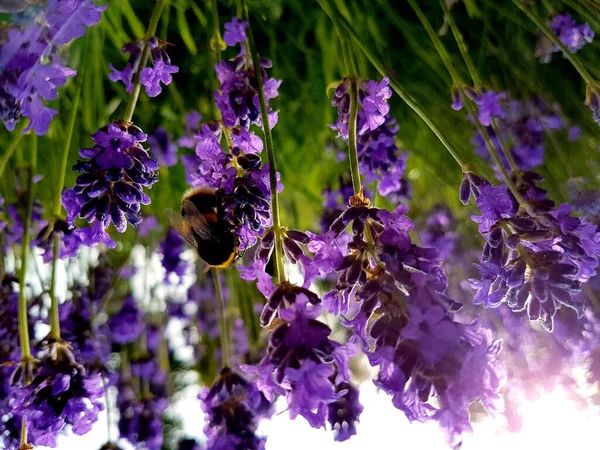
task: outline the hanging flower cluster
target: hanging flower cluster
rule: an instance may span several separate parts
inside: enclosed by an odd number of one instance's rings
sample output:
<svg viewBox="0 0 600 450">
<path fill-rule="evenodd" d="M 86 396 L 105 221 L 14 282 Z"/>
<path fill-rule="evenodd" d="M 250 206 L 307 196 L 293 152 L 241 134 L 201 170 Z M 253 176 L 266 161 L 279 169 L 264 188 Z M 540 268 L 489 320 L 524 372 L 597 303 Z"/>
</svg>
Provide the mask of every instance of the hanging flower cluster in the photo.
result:
<svg viewBox="0 0 600 450">
<path fill-rule="evenodd" d="M 56 447 L 56 436 L 69 424 L 74 434 L 81 435 L 87 433 L 98 419 L 100 413 L 105 407 L 101 401 L 104 391 L 100 373 L 88 373 L 82 365 L 76 362 L 69 344 L 65 342 L 56 342 L 49 345 L 46 355 L 41 360 L 36 374 L 29 384 L 24 384 L 22 378 L 15 381 L 19 387 L 15 388 L 15 399 L 12 407 L 14 414 L 24 418 L 27 424 L 30 441 L 37 445 Z"/>
<path fill-rule="evenodd" d="M 452 314 L 461 306 L 446 295 L 446 280 L 439 252 L 434 248 L 422 248 L 412 243 L 409 232 L 414 225 L 405 215 L 407 207 L 399 206 L 393 213 L 369 206 L 369 202 L 361 196 L 351 198 L 351 205 L 335 220 L 326 234 L 320 238 L 326 243 L 321 249 L 323 259 L 328 260 L 340 275 L 333 289 L 323 299 L 329 310 L 339 315 L 342 323 L 351 328 L 362 344 L 372 366 L 379 366 L 380 371 L 375 383 L 392 396 L 394 405 L 405 413 L 410 420 L 438 420 L 447 433 L 449 442 L 457 445 L 463 432 L 470 430 L 468 404 L 478 400 L 490 411 L 496 410 L 502 376 L 497 359 L 499 343 L 493 340 L 489 332 L 476 323 L 464 324 L 457 321 Z M 332 252 L 338 237 L 349 226 L 353 231 L 346 256 Z M 318 252 L 314 260 L 321 260 Z"/>
<path fill-rule="evenodd" d="M 88 160 L 78 162 L 73 168 L 82 173 L 77 179 L 75 187 L 64 191 L 62 199 L 63 205 L 67 211 L 67 223 L 73 228 L 76 217 L 80 217 L 91 223 L 98 222 L 96 226 L 102 233 L 112 222 L 119 233 L 125 232 L 128 222 L 135 227 L 141 222 L 141 204 L 150 204 L 150 199 L 143 188 L 150 188 L 158 179 L 155 172 L 159 167 L 156 160 L 150 158 L 142 144 L 147 138 L 146 134 L 133 124 L 122 121 L 115 121 L 97 131 L 92 137 L 95 145 L 91 148 L 80 150 L 80 156 Z"/>
<path fill-rule="evenodd" d="M 197 142 L 196 149 L 197 158 L 189 157 L 184 160 L 192 186 L 209 186 L 217 189 L 226 213 L 225 219 L 232 225 L 240 239 L 242 250 L 255 244 L 258 238 L 271 223 L 269 204 L 270 198 L 269 173 L 269 164 L 261 164 L 260 153 L 263 149 L 263 141 L 249 129 L 251 125 L 262 126 L 255 69 L 250 56 L 245 54 L 243 49 L 236 58 L 229 62 L 222 61 L 215 66 L 220 85 L 214 96 L 215 102 L 221 113 L 223 120 L 203 124 L 199 132 L 194 136 Z M 271 62 L 262 57 L 260 63 L 267 101 L 278 96 L 278 88 L 281 82 L 267 76 L 266 69 L 271 67 Z M 244 42 L 247 23 L 237 21 L 226 24 L 229 33 L 234 33 L 227 39 L 233 45 Z M 269 109 L 269 120 L 271 128 L 277 123 L 277 113 Z M 224 153 L 220 143 L 223 134 L 225 134 L 230 152 Z"/>
<path fill-rule="evenodd" d="M 32 129 L 38 135 L 45 135 L 57 111 L 46 106 L 42 100 L 54 100 L 58 94 L 56 88 L 63 86 L 68 78 L 75 76 L 76 71 L 64 66 L 60 57 L 60 48 L 75 39 L 82 37 L 85 33 L 86 29 L 100 21 L 102 12 L 107 6 L 96 6 L 92 0 L 74 0 L 70 1 L 50 0 L 36 19 L 23 28 L 11 28 L 8 32 L 7 40 L 0 49 L 0 119 L 11 132 L 22 116 L 29 118 L 30 122 L 25 131 Z"/>
<path fill-rule="evenodd" d="M 389 116 L 389 106 L 386 101 L 392 96 L 388 78 L 384 78 L 381 82 L 360 80 L 357 84 L 359 100 L 357 122 L 357 149 L 361 173 L 364 177 L 366 184 L 376 181 L 378 190 L 381 195 L 395 199 L 401 199 L 408 197 L 408 183 L 403 177 L 406 166 L 406 153 L 401 152 L 396 143 L 396 137 L 399 127 L 395 119 Z M 352 80 L 347 78 L 336 89 L 332 104 L 338 111 L 337 123 L 329 126 L 338 132 L 338 136 L 347 141 L 348 137 L 348 122 L 350 114 L 350 98 L 349 91 Z"/>
<path fill-rule="evenodd" d="M 578 24 L 573 17 L 568 14 L 558 14 L 551 19 L 548 24 L 553 32 L 567 48 L 570 52 L 574 53 L 584 47 L 586 43 L 591 43 L 596 35 L 587 23 Z M 536 47 L 535 56 L 539 58 L 541 62 L 546 63 L 550 62 L 553 54 L 561 50 L 545 36 L 540 36 Z"/>
<path fill-rule="evenodd" d="M 112 72 L 109 75 L 109 79 L 114 82 L 123 82 L 128 93 L 132 94 L 134 83 L 134 77 L 137 76 L 144 87 L 146 92 L 149 97 L 157 97 L 162 91 L 161 81 L 165 86 L 170 84 L 172 80 L 172 74 L 178 72 L 179 68 L 171 64 L 171 61 L 164 48 L 169 43 L 152 36 L 146 40 L 139 40 L 127 43 L 121 50 L 122 53 L 130 55 L 127 65 L 120 71 L 115 68 L 111 63 L 109 65 Z M 140 66 L 143 62 L 142 59 L 145 45 L 149 46 L 149 54 L 152 67 L 146 67 L 139 71 Z"/>
</svg>

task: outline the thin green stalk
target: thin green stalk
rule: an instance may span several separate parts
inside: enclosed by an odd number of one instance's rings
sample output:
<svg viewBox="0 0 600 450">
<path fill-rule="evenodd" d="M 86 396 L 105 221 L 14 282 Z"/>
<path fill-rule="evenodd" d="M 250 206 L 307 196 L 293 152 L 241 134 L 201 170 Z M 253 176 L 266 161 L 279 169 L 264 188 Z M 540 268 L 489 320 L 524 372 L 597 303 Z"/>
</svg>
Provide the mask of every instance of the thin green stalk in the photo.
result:
<svg viewBox="0 0 600 450">
<path fill-rule="evenodd" d="M 358 96 L 358 88 L 356 79 L 352 79 L 350 83 L 350 109 L 348 127 L 348 147 L 352 181 L 353 188 L 355 196 L 359 194 L 362 188 L 360 176 L 356 141 L 357 133 Z"/>
<path fill-rule="evenodd" d="M 275 268 L 275 272 L 277 283 L 280 284 L 286 280 L 283 262 L 283 245 L 277 188 L 277 177 L 276 164 L 273 141 L 271 131 L 266 100 L 264 90 L 264 83 L 259 63 L 259 59 L 252 31 L 252 27 L 249 25 L 247 29 L 247 37 L 256 77 L 260 104 L 262 122 L 269 164 L 270 185 L 273 228 L 275 240 L 274 246 Z M 250 19 L 247 6 L 244 1 L 246 20 L 250 23 Z"/>
<path fill-rule="evenodd" d="M 29 166 L 28 183 L 28 197 L 24 220 L 23 229 L 21 263 L 19 278 L 19 290 L 18 321 L 21 355 L 21 361 L 27 365 L 32 358 L 30 347 L 28 323 L 27 299 L 25 293 L 26 286 L 27 264 L 29 255 L 30 237 L 31 218 L 32 214 L 34 197 L 33 193 L 34 185 L 33 179 L 37 168 L 37 135 L 31 133 L 31 158 Z M 23 418 L 21 432 L 21 446 L 27 445 L 27 430 L 25 417 Z M 31 381 L 28 376 L 29 370 L 24 370 L 24 384 L 27 385 Z"/>
<path fill-rule="evenodd" d="M 339 21 L 345 31 L 354 41 L 356 45 L 364 54 L 378 72 L 384 77 L 388 78 L 390 86 L 398 95 L 426 124 L 464 172 L 470 169 L 462 159 L 454 147 L 442 134 L 433 121 L 415 99 L 414 99 L 405 91 L 394 77 L 387 71 L 382 63 L 375 56 L 363 43 L 352 27 L 343 16 L 338 16 Z M 325 0 L 317 0 L 322 8 L 330 18 L 333 21 L 336 16 Z"/>
<path fill-rule="evenodd" d="M 527 7 L 518 0 L 513 0 L 513 2 L 522 12 L 526 14 L 531 21 L 535 23 L 542 33 L 554 44 L 560 49 L 564 56 L 565 56 L 588 85 L 592 85 L 594 81 L 593 77 L 588 72 L 575 54 L 571 53 L 558 37 L 554 34 L 548 26 Z"/>
<path fill-rule="evenodd" d="M 78 111 L 83 83 L 83 76 L 84 76 L 89 45 L 86 45 L 84 51 L 80 70 L 75 80 L 75 93 L 72 101 L 71 110 L 67 126 L 66 135 L 64 141 L 63 151 L 59 170 L 60 170 L 57 182 L 57 191 L 55 195 L 54 212 L 55 218 L 58 218 L 61 212 L 61 200 L 62 190 L 65 183 L 68 161 L 69 152 L 72 140 L 76 120 L 78 115 Z"/>
<path fill-rule="evenodd" d="M 55 341 L 59 341 L 61 337 L 60 332 L 60 326 L 58 302 L 56 292 L 57 262 L 59 258 L 60 246 L 60 237 L 56 231 L 53 235 L 53 252 L 52 267 L 51 280 L 50 295 L 51 299 L 50 314 L 50 321 L 51 328 L 50 335 Z"/>
<path fill-rule="evenodd" d="M 482 137 L 491 156 L 501 173 L 503 181 L 507 186 L 520 205 L 526 205 L 527 203 L 512 181 L 497 152 L 495 147 L 483 125 L 480 122 L 477 112 L 463 90 L 461 88 L 460 93 L 462 102 L 466 109 L 473 119 L 473 121 L 477 130 Z"/>
<path fill-rule="evenodd" d="M 109 398 L 106 380 L 103 373 L 101 376 L 106 406 L 107 426 L 107 442 L 110 443 L 112 442 L 111 435 L 111 403 Z"/>
<path fill-rule="evenodd" d="M 526 205 L 526 201 L 516 188 L 504 166 L 487 132 L 481 123 L 477 113 L 470 99 L 466 94 L 464 85 L 453 65 L 451 59 L 439 37 L 432 28 L 427 18 L 423 13 L 414 0 L 407 0 L 419 18 L 422 23 L 446 67 L 455 85 L 459 86 L 461 99 L 463 104 L 472 118 L 477 130 L 484 140 L 489 153 L 501 172 L 503 180 L 510 190 L 513 195 L 521 205 Z"/>
<path fill-rule="evenodd" d="M 480 77 L 470 56 L 462 34 L 454 22 L 453 18 L 446 2 L 446 0 L 440 0 L 440 3 L 444 12 L 445 16 L 458 47 L 474 85 L 476 90 L 482 85 Z"/>
<path fill-rule="evenodd" d="M 29 122 L 28 120 L 23 120 L 22 124 L 17 130 L 14 138 L 11 142 L 0 160 L 0 180 L 2 178 L 4 171 L 8 164 L 8 162 L 17 148 L 18 148 L 23 136 L 22 131 L 28 126 Z"/>
<path fill-rule="evenodd" d="M 150 48 L 148 42 L 149 38 L 155 35 L 162 11 L 165 5 L 170 0 L 157 0 L 157 1 L 152 14 L 144 41 L 144 45 L 140 60 L 140 64 L 138 69 L 134 76 L 134 83 L 132 92 L 124 116 L 124 120 L 128 122 L 132 121 L 134 111 L 140 94 L 141 84 L 140 73 L 145 68 L 150 52 Z"/>
<path fill-rule="evenodd" d="M 220 277 L 218 268 L 211 268 L 215 290 L 215 294 L 217 298 L 219 317 L 219 328 L 222 357 L 222 367 L 229 367 L 230 362 L 230 358 L 229 335 L 224 300 L 222 293 Z"/>
</svg>

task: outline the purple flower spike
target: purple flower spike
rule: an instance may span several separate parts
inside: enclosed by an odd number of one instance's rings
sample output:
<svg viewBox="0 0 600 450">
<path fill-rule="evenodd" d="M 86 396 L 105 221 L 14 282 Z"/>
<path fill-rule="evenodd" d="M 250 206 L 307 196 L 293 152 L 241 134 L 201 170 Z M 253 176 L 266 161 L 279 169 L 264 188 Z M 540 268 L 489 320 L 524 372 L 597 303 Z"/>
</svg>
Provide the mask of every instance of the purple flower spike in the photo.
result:
<svg viewBox="0 0 600 450">
<path fill-rule="evenodd" d="M 94 147 L 80 150 L 80 155 L 88 160 L 78 162 L 72 169 L 82 173 L 77 179 L 75 188 L 64 191 L 63 205 L 67 208 L 69 225 L 72 225 L 75 218 L 79 216 L 91 223 L 98 221 L 102 224 L 102 232 L 112 223 L 119 232 L 125 232 L 128 223 L 136 227 L 141 221 L 140 209 L 142 204 L 150 204 L 150 199 L 144 191 L 144 187 L 150 188 L 157 180 L 155 172 L 158 168 L 157 162 L 150 158 L 141 144 L 146 140 L 146 135 L 137 127 L 126 122 L 113 122 L 93 135 Z"/>
</svg>

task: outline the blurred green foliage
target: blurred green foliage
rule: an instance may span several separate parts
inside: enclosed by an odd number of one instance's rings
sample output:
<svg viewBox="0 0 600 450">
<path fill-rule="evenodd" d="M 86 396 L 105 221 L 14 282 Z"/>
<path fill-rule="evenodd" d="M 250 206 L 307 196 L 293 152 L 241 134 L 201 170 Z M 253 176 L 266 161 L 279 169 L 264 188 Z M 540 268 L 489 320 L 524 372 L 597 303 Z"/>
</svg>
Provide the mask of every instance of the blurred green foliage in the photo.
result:
<svg viewBox="0 0 600 450">
<path fill-rule="evenodd" d="M 335 112 L 327 96 L 327 86 L 345 76 L 340 45 L 332 23 L 316 2 L 297 0 L 253 0 L 248 3 L 259 52 L 273 61 L 271 75 L 283 81 L 279 97 L 270 103 L 280 112 L 274 136 L 278 167 L 285 188 L 282 194 L 283 224 L 295 228 L 316 230 L 321 210 L 321 191 L 349 171 L 346 162 L 338 163 L 334 153 L 326 150 L 327 142 L 334 138 L 334 132 L 326 125 L 335 121 Z M 569 143 L 565 132 L 547 134 L 545 161 L 541 171 L 547 180 L 545 186 L 557 202 L 567 199 L 566 180 L 578 176 L 594 180 L 599 173 L 600 159 L 598 148 L 600 130 L 583 104 L 585 85 L 568 61 L 556 53 L 549 64 L 540 64 L 534 55 L 537 36 L 535 26 L 509 1 L 485 0 L 464 0 L 454 6 L 453 15 L 466 40 L 472 58 L 488 89 L 508 91 L 515 100 L 537 94 L 560 107 L 567 121 L 582 128 L 581 140 Z M 474 132 L 464 113 L 450 109 L 450 78 L 420 22 L 406 2 L 379 0 L 329 0 L 350 22 L 367 47 L 381 60 L 386 68 L 425 109 L 464 158 L 489 177 L 492 171 L 474 153 L 470 140 Z M 159 38 L 169 41 L 171 61 L 181 68 L 171 85 L 157 98 L 151 99 L 142 94 L 133 120 L 149 134 L 160 124 L 177 138 L 182 134 L 185 112 L 197 108 L 207 121 L 217 117 L 211 94 L 216 85 L 212 6 L 216 1 L 173 0 L 165 9 L 159 27 Z M 69 166 L 76 162 L 78 149 L 92 144 L 88 137 L 98 128 L 123 114 L 128 96 L 123 86 L 108 81 L 109 63 L 121 68 L 127 61 L 119 50 L 127 41 L 143 37 L 154 3 L 147 0 L 110 0 L 101 22 L 64 50 L 68 66 L 81 72 L 85 65 L 82 94 L 69 156 Z M 419 218 L 435 204 L 443 201 L 452 207 L 467 235 L 474 228 L 468 219 L 474 209 L 460 206 L 457 194 L 461 171 L 424 123 L 395 94 L 389 103 L 401 127 L 398 137 L 400 146 L 409 152 L 407 175 L 413 186 L 410 216 Z M 76 82 L 71 79 L 51 106 L 59 111 L 48 134 L 39 140 L 39 172 L 44 176 L 35 191 L 49 212 L 57 196 L 58 169 Z M 167 207 L 176 208 L 186 186 L 182 165 L 160 170 L 160 180 L 150 192 L 153 200 L 147 211 L 165 223 L 162 211 Z M 598 12 L 588 1 L 545 0 L 536 6 L 538 14 L 545 19 L 558 12 L 570 12 L 578 22 L 587 21 L 593 26 L 599 25 Z M 464 80 L 470 80 L 451 33 L 445 31 L 444 19 L 438 0 L 420 0 L 420 4 L 443 41 Z M 28 161 L 28 136 L 24 138 L 0 181 L 0 192 L 9 202 L 15 195 L 14 169 Z M 600 78 L 598 39 L 577 54 L 591 73 Z M 361 77 L 381 78 L 358 48 L 353 47 Z M 232 0 L 217 3 L 220 30 L 237 9 Z M 0 138 L 2 152 L 16 136 L 1 129 Z M 112 236 L 124 242 L 135 240 L 135 233 L 130 229 L 124 236 Z M 66 187 L 73 185 L 77 174 L 67 171 Z M 223 51 L 223 58 L 235 57 L 233 48 Z"/>
</svg>

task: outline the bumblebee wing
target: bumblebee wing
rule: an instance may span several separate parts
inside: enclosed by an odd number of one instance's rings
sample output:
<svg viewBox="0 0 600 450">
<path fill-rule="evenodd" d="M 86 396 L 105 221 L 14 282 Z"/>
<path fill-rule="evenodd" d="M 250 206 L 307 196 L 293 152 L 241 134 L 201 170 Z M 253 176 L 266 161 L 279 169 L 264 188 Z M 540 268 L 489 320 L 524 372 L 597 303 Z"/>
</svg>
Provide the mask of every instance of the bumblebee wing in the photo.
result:
<svg viewBox="0 0 600 450">
<path fill-rule="evenodd" d="M 204 216 L 197 208 L 192 201 L 188 199 L 184 199 L 182 203 L 182 212 L 185 218 L 189 223 L 193 233 L 197 234 L 202 240 L 217 241 L 218 243 L 218 240 L 211 231 L 209 224 Z"/>
<path fill-rule="evenodd" d="M 197 249 L 198 245 L 193 235 L 190 227 L 185 225 L 183 217 L 175 211 L 169 208 L 165 209 L 165 214 L 170 225 L 176 231 L 192 246 Z"/>
</svg>

